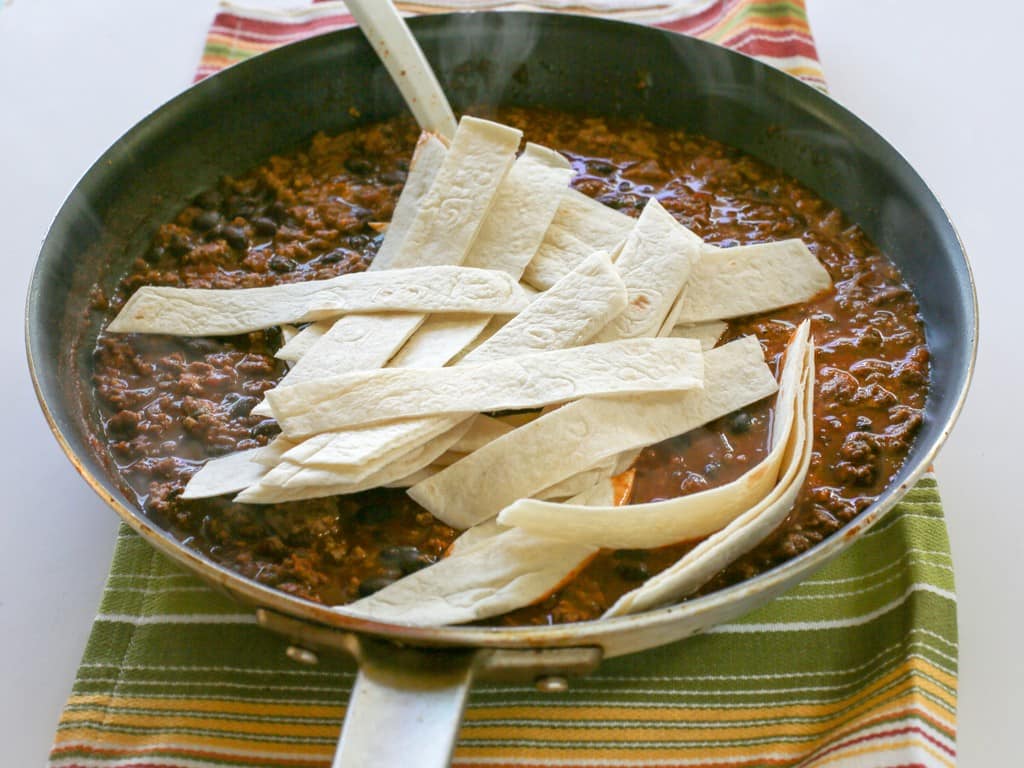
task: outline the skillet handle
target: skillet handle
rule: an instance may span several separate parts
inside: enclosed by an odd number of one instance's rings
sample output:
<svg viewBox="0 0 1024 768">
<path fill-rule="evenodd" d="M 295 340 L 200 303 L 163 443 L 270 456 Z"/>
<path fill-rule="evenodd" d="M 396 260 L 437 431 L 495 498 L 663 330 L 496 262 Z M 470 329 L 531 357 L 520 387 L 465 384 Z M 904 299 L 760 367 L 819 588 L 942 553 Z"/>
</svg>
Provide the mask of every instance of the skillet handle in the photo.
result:
<svg viewBox="0 0 1024 768">
<path fill-rule="evenodd" d="M 442 768 L 450 763 L 478 655 L 474 650 L 441 651 L 401 648 L 371 640 L 361 639 L 360 667 L 350 700 L 332 768 L 392 768 L 397 765 L 412 768 Z"/>
</svg>

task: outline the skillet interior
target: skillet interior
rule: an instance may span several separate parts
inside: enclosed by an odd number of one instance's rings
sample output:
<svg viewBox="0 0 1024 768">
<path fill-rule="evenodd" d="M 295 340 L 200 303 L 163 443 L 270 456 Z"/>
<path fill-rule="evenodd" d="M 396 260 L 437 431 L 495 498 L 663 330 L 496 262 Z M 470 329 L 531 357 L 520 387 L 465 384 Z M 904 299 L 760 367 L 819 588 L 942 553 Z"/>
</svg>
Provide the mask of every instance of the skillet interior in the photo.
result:
<svg viewBox="0 0 1024 768">
<path fill-rule="evenodd" d="M 553 107 L 586 113 L 645 117 L 654 123 L 690 129 L 739 148 L 786 171 L 846 213 L 895 261 L 918 296 L 932 354 L 932 379 L 925 422 L 905 465 L 883 497 L 835 536 L 774 572 L 708 597 L 642 617 L 555 628 L 411 630 L 353 620 L 246 581 L 184 549 L 168 535 L 151 529 L 144 515 L 130 505 L 105 457 L 91 393 L 91 351 L 98 329 L 88 309 L 88 289 L 98 276 L 108 290 L 147 245 L 158 225 L 225 173 L 239 173 L 271 155 L 303 144 L 317 129 L 336 133 L 360 122 L 384 119 L 404 109 L 398 93 L 357 29 L 334 33 L 286 47 L 237 66 L 190 89 L 132 129 L 98 161 L 69 196 L 44 244 L 30 288 L 27 319 L 30 366 L 54 432 L 85 479 L 131 524 L 157 546 L 243 599 L 301 617 L 425 644 L 532 645 L 606 641 L 610 634 L 671 623 L 684 615 L 721 620 L 718 608 L 782 589 L 784 580 L 824 560 L 895 502 L 895 495 L 925 468 L 956 417 L 969 380 L 975 347 L 976 319 L 973 286 L 962 247 L 943 210 L 919 177 L 887 143 L 836 103 L 793 78 L 739 54 L 699 41 L 644 27 L 572 16 L 482 13 L 418 18 L 411 23 L 456 108 L 493 103 Z"/>
</svg>

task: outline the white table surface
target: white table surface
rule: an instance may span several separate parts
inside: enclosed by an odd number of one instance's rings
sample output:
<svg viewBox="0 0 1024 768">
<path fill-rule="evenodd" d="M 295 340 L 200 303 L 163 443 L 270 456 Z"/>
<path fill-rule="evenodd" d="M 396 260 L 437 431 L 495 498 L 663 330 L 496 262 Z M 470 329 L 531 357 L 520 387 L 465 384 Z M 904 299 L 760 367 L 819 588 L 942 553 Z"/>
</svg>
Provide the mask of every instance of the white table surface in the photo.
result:
<svg viewBox="0 0 1024 768">
<path fill-rule="evenodd" d="M 976 6 L 950 0 L 905 0 L 901 2 L 810 0 L 811 22 L 833 94 L 899 148 L 943 200 L 968 247 L 980 292 L 983 341 L 969 404 L 938 462 L 957 575 L 961 646 L 960 747 L 963 765 L 1020 765 L 1019 743 L 1011 741 L 1024 718 L 1024 655 L 1019 651 L 1024 630 L 1021 570 L 1024 563 L 1024 498 L 1013 483 L 1020 478 L 1021 383 L 1024 377 L 1020 347 L 1021 287 L 1024 282 L 1024 163 L 1021 159 L 1024 116 L 1017 34 L 1024 25 L 1024 6 L 1003 0 Z M 0 220 L 4 228 L 0 255 L 12 269 L 0 284 L 0 355 L 10 372 L 0 380 L 6 439 L 0 450 L 0 487 L 7 489 L 0 527 L 0 763 L 12 766 L 42 765 L 87 637 L 112 553 L 116 518 L 80 480 L 49 434 L 35 400 L 24 361 L 23 304 L 29 276 L 48 223 L 73 185 L 102 151 L 137 120 L 190 84 L 216 0 L 141 3 L 136 0 L 0 0 Z"/>
</svg>

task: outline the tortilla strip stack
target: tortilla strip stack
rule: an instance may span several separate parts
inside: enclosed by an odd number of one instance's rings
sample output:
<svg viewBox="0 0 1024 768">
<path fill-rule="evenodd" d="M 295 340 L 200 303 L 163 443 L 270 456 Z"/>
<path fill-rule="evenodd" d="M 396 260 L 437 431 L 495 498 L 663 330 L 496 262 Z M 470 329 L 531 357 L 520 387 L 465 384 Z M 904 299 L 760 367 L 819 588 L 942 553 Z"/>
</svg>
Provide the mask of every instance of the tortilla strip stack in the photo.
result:
<svg viewBox="0 0 1024 768">
<path fill-rule="evenodd" d="M 764 361 L 760 344 L 754 337 L 745 337 L 705 353 L 704 389 L 681 394 L 653 394 L 637 397 L 582 398 L 551 412 L 491 442 L 436 475 L 410 488 L 408 495 L 443 522 L 462 530 L 493 516 L 515 501 L 532 495 L 625 450 L 643 447 L 685 432 L 776 392 L 778 385 Z"/>
<path fill-rule="evenodd" d="M 616 261 L 615 269 L 627 285 L 629 319 L 616 326 L 622 312 L 610 317 L 603 330 L 598 331 L 603 341 L 645 335 L 654 336 L 689 276 L 693 263 L 699 256 L 700 239 L 672 218 L 653 197 L 648 202 L 624 244 Z M 532 349 L 555 349 L 561 344 L 578 344 L 581 340 L 548 335 L 553 324 L 567 322 L 568 314 L 552 315 L 553 306 L 538 297 L 528 308 L 460 362 L 477 362 L 511 354 L 524 347 Z M 424 427 L 411 424 L 409 436 L 389 445 L 390 452 L 400 450 L 399 445 L 407 450 L 420 439 L 418 430 Z M 553 292 L 557 297 L 568 288 L 564 286 L 556 292 L 554 287 L 542 295 L 545 299 Z M 344 440 L 350 445 L 355 438 L 351 436 Z M 285 460 L 293 460 L 293 453 L 285 455 Z M 581 278 L 587 273 L 572 272 Z M 565 307 L 564 312 L 571 312 L 574 307 Z M 591 263 L 588 258 L 581 265 Z"/>
<path fill-rule="evenodd" d="M 785 472 L 784 458 L 793 458 L 788 452 L 798 415 L 804 399 L 807 328 L 805 323 L 797 332 L 789 347 L 780 380 L 772 426 L 771 449 L 757 465 L 732 482 L 712 489 L 662 501 L 630 505 L 625 508 L 589 504 L 586 492 L 580 504 L 574 505 L 524 499 L 515 502 L 499 514 L 497 522 L 509 527 L 517 527 L 537 535 L 561 538 L 608 549 L 648 549 L 704 538 L 723 528 L 737 516 L 767 496 Z M 600 488 L 594 488 L 601 496 L 606 495 Z"/>
<path fill-rule="evenodd" d="M 534 408 L 587 396 L 685 390 L 701 387 L 703 368 L 699 343 L 693 339 L 632 339 L 497 359 L 487 362 L 429 369 L 382 369 L 311 381 L 267 393 L 273 412 L 286 437 L 298 438 L 327 430 L 404 418 L 466 412 L 482 412 Z"/>
<path fill-rule="evenodd" d="M 355 493 L 387 485 L 412 473 L 419 467 L 431 464 L 435 458 L 450 448 L 468 430 L 469 422 L 464 420 L 440 435 L 416 446 L 406 453 L 378 466 L 359 480 L 343 480 L 333 472 L 300 467 L 282 462 L 273 467 L 259 482 L 248 486 L 235 497 L 235 501 L 245 503 L 274 503 Z"/>
<path fill-rule="evenodd" d="M 606 254 L 594 254 L 550 290 L 540 295 L 525 309 L 476 351 L 472 359 L 481 362 L 537 350 L 568 348 L 586 341 L 626 306 L 626 289 Z M 345 438 L 314 436 L 285 454 L 284 460 L 304 464 L 327 466 L 363 465 L 408 449 L 409 444 L 454 426 L 453 418 L 438 417 L 430 419 L 419 419 L 346 431 Z"/>
<path fill-rule="evenodd" d="M 783 473 L 777 484 L 766 497 L 731 521 L 726 527 L 708 537 L 677 562 L 632 591 L 622 596 L 604 615 L 617 616 L 647 610 L 679 599 L 695 591 L 721 570 L 765 539 L 789 514 L 805 481 L 811 460 L 813 439 L 814 363 L 814 347 L 809 337 L 809 321 L 803 321 L 786 351 L 800 370 L 801 382 L 795 404 L 795 417 L 783 461 Z"/>
</svg>

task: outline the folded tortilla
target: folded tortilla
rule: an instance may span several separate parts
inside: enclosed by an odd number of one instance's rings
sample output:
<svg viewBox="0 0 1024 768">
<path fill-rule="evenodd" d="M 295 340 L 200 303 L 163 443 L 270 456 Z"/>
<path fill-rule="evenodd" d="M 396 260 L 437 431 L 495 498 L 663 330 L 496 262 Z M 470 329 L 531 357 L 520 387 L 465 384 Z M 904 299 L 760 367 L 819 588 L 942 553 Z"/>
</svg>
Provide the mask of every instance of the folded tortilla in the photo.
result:
<svg viewBox="0 0 1024 768">
<path fill-rule="evenodd" d="M 266 396 L 284 434 L 294 439 L 326 431 L 401 418 L 456 413 L 532 408 L 588 396 L 676 391 L 700 388 L 703 378 L 703 358 L 697 342 L 687 339 L 631 339 L 573 348 L 434 369 L 380 369 L 307 382 L 269 391 Z"/>
<path fill-rule="evenodd" d="M 777 382 L 765 362 L 760 344 L 754 337 L 746 337 L 705 353 L 705 388 L 691 392 L 623 397 L 585 398 L 554 410 L 486 445 L 436 475 L 410 488 L 409 495 L 446 524 L 463 530 L 494 515 L 518 499 L 529 497 L 622 451 L 641 448 L 687 431 L 777 392 Z"/>
<path fill-rule="evenodd" d="M 540 536 L 550 536 L 610 549 L 648 549 L 704 538 L 723 528 L 739 515 L 765 498 L 777 484 L 785 468 L 783 461 L 791 444 L 797 419 L 805 398 L 806 349 L 809 343 L 806 323 L 799 330 L 789 346 L 780 379 L 768 453 L 756 466 L 728 484 L 704 491 L 662 501 L 624 506 L 593 506 L 585 494 L 581 504 L 572 505 L 523 498 L 504 509 L 497 518 L 502 525 L 519 528 Z M 600 481 L 610 485 L 611 479 Z"/>
<path fill-rule="evenodd" d="M 571 188 L 561 200 L 553 219 L 536 254 L 524 272 L 524 281 L 541 291 L 548 289 L 595 251 L 615 252 L 634 226 L 634 219 Z"/>
<path fill-rule="evenodd" d="M 656 198 L 650 197 L 614 263 L 627 289 L 628 303 L 624 311 L 618 315 L 595 337 L 595 341 L 656 336 L 688 279 L 695 263 L 700 259 L 702 242 L 699 237 L 680 224 L 660 204 Z"/>
<path fill-rule="evenodd" d="M 813 439 L 814 346 L 808 341 L 809 323 L 805 321 L 795 335 L 787 354 L 803 355 L 802 375 L 799 400 L 783 463 L 784 471 L 777 484 L 765 498 L 737 517 L 724 528 L 701 542 L 676 563 L 650 579 L 638 588 L 622 596 L 604 615 L 617 616 L 646 610 L 675 601 L 695 591 L 732 562 L 764 540 L 789 514 L 805 481 L 811 460 Z"/>
<path fill-rule="evenodd" d="M 767 311 L 806 301 L 831 287 L 830 275 L 800 239 L 782 241 L 728 248 L 705 247 L 681 297 L 681 309 L 675 319 L 676 323 L 694 323 L 738 317 Z"/>
</svg>

